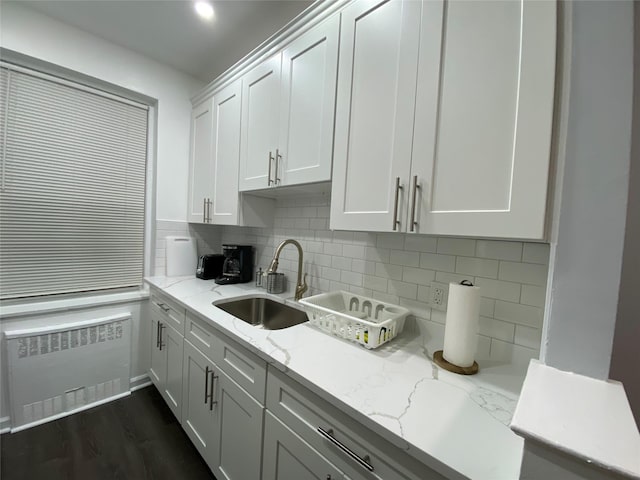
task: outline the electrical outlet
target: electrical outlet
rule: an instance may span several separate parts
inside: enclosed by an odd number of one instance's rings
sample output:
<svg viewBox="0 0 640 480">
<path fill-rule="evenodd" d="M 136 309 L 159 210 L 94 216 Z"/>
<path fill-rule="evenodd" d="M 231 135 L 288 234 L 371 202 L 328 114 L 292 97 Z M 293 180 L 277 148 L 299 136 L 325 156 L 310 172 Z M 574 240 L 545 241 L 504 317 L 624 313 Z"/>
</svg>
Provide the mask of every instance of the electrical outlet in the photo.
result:
<svg viewBox="0 0 640 480">
<path fill-rule="evenodd" d="M 430 304 L 432 308 L 444 311 L 446 310 L 447 303 L 448 297 L 448 285 L 444 283 L 437 282 L 433 281 L 435 282 L 431 282 L 430 295 Z"/>
</svg>

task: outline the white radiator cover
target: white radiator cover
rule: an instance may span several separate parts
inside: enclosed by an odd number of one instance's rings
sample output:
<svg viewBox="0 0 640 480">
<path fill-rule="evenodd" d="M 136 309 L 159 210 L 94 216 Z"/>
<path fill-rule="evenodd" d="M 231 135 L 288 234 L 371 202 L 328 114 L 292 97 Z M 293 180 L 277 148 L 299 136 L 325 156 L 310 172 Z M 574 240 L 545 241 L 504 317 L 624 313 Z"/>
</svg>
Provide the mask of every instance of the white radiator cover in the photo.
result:
<svg viewBox="0 0 640 480">
<path fill-rule="evenodd" d="M 5 331 L 11 407 L 11 431 L 15 432 L 86 409 L 129 394 L 131 338 L 131 315 L 127 313 L 75 322 L 21 330 Z"/>
</svg>

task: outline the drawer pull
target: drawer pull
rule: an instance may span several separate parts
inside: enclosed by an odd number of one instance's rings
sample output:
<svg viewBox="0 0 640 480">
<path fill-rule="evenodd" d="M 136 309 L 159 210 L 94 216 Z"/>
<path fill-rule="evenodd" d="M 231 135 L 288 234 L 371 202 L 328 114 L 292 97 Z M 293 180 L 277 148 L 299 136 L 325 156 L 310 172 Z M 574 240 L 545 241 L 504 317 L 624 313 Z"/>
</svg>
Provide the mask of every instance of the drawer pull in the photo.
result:
<svg viewBox="0 0 640 480">
<path fill-rule="evenodd" d="M 333 444 L 362 467 L 370 472 L 374 472 L 374 468 L 369 462 L 371 458 L 367 455 L 360 457 L 346 446 L 336 439 L 333 435 L 333 429 L 324 430 L 323 428 L 317 427 L 318 433 Z"/>
</svg>

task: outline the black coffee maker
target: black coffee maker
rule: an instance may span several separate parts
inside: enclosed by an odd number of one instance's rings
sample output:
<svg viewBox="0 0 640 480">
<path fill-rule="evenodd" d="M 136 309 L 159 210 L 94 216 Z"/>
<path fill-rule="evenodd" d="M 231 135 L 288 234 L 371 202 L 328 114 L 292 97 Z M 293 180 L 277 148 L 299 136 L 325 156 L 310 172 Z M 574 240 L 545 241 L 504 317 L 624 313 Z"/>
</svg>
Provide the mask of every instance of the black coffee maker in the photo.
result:
<svg viewBox="0 0 640 480">
<path fill-rule="evenodd" d="M 232 245 L 226 244 L 222 246 L 225 259 L 223 264 L 222 275 L 215 279 L 215 283 L 222 285 L 241 283 L 246 283 L 252 281 L 253 263 L 253 247 L 249 245 Z"/>
</svg>

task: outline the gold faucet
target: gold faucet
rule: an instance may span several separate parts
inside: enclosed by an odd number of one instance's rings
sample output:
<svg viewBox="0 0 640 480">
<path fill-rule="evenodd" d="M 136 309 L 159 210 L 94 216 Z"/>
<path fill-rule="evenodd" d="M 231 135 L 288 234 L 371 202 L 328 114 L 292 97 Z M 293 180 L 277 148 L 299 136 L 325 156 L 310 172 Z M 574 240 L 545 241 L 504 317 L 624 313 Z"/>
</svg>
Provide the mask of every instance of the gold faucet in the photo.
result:
<svg viewBox="0 0 640 480">
<path fill-rule="evenodd" d="M 298 265 L 297 284 L 296 286 L 294 300 L 296 301 L 300 300 L 305 292 L 307 291 L 308 287 L 306 283 L 306 278 L 307 274 L 304 275 L 304 281 L 302 278 L 303 252 L 300 243 L 293 239 L 287 239 L 278 245 L 275 252 L 274 257 L 268 269 L 267 273 L 276 273 L 278 266 L 280 253 L 285 245 L 292 244 L 297 248 L 299 256 Z"/>
</svg>

